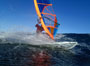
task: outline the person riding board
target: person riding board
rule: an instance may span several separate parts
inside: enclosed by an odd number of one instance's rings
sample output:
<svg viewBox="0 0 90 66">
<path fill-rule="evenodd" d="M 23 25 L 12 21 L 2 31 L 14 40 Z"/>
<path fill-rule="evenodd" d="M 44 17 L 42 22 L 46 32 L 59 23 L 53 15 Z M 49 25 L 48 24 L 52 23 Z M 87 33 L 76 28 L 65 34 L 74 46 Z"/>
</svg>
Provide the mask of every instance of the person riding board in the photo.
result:
<svg viewBox="0 0 90 66">
<path fill-rule="evenodd" d="M 36 32 L 38 33 L 42 33 L 40 32 L 44 31 L 43 27 L 42 27 L 40 19 L 37 19 L 37 23 L 38 22 L 35 26 L 37 28 Z"/>
</svg>

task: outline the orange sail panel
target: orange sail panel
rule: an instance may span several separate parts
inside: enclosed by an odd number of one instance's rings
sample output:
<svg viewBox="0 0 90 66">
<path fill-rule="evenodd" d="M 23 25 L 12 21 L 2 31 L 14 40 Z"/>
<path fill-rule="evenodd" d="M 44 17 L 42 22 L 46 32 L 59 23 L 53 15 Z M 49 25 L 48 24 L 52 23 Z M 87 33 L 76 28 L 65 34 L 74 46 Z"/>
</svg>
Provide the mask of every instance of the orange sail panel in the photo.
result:
<svg viewBox="0 0 90 66">
<path fill-rule="evenodd" d="M 53 40 L 57 32 L 58 28 L 59 25 L 61 25 L 57 23 L 56 14 L 55 15 L 52 7 L 52 5 L 51 0 L 34 0 L 35 7 L 37 14 L 40 19 L 42 26 L 47 34 L 48 34 Z"/>
</svg>

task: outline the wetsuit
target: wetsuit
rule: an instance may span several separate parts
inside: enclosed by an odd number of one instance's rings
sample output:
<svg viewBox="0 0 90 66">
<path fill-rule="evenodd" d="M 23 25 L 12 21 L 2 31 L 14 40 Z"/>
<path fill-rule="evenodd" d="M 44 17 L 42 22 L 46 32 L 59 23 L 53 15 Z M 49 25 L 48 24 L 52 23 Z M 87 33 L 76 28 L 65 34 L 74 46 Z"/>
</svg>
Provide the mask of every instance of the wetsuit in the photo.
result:
<svg viewBox="0 0 90 66">
<path fill-rule="evenodd" d="M 38 28 L 37 29 L 36 32 L 39 33 L 43 31 L 44 30 L 43 27 L 38 24 L 37 24 L 34 26 Z"/>
</svg>

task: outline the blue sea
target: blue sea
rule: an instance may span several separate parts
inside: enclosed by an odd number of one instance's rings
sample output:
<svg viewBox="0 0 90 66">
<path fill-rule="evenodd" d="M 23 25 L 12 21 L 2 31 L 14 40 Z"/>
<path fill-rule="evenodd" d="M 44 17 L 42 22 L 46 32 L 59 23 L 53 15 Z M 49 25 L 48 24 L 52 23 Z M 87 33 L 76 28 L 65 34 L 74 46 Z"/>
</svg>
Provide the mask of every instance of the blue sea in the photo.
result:
<svg viewBox="0 0 90 66">
<path fill-rule="evenodd" d="M 65 42 L 67 43 L 72 42 L 77 42 L 77 45 L 69 49 L 66 49 L 62 47 L 63 48 L 57 46 L 56 48 L 52 47 L 53 41 L 43 37 L 44 36 L 38 37 L 36 35 L 28 33 L 7 33 L 1 32 L 0 35 L 0 66 L 90 66 L 90 34 L 74 34 L 70 33 L 66 34 L 57 34 L 57 35 L 54 42 L 62 42 L 60 43 Z M 49 45 L 50 43 L 50 47 L 46 46 L 44 45 Z M 43 45 L 45 46 L 42 46 Z"/>
</svg>

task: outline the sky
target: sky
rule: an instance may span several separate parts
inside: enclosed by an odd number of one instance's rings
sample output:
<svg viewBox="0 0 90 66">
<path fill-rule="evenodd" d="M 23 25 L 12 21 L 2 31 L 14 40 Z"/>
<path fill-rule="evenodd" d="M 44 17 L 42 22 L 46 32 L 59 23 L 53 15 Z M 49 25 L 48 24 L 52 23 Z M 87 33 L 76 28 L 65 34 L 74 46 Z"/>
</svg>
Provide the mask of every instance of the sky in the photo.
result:
<svg viewBox="0 0 90 66">
<path fill-rule="evenodd" d="M 61 24 L 58 30 L 58 33 L 90 33 L 90 0 L 52 0 L 53 2 L 52 1 L 53 5 L 53 8 L 55 12 L 55 13 L 57 16 L 58 22 Z M 0 31 L 4 31 L 13 30 L 13 31 L 17 29 L 24 29 L 31 32 L 36 30 L 35 25 L 37 22 L 37 15 L 35 9 L 33 0 L 0 0 Z"/>
</svg>

